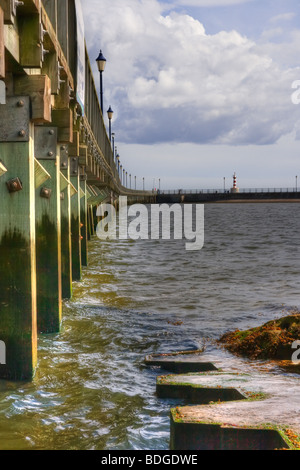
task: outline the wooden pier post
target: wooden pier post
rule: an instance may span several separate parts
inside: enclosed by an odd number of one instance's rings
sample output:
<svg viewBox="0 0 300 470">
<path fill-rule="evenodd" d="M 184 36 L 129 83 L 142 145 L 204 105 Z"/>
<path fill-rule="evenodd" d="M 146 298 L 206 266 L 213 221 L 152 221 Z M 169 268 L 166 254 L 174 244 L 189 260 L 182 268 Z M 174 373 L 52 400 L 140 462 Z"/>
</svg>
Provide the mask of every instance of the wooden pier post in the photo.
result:
<svg viewBox="0 0 300 470">
<path fill-rule="evenodd" d="M 80 180 L 78 160 L 79 160 L 77 156 L 70 156 L 69 162 L 70 164 L 70 180 L 77 192 L 71 199 L 71 223 L 72 245 L 72 275 L 74 281 L 80 281 L 82 276 L 81 244 L 80 207 Z"/>
<path fill-rule="evenodd" d="M 87 203 L 87 192 L 86 175 L 80 175 L 80 186 L 81 190 L 80 209 L 81 231 L 81 248 L 82 266 L 88 266 L 88 215 L 87 208 L 88 210 Z"/>
<path fill-rule="evenodd" d="M 61 186 L 61 229 L 62 237 L 61 235 L 62 259 L 62 295 L 63 299 L 70 299 L 72 296 L 72 254 L 71 231 L 71 196 L 70 171 L 68 153 L 68 145 L 61 145 L 60 149 L 61 161 L 61 170 L 63 183 Z"/>
<path fill-rule="evenodd" d="M 35 231 L 35 185 L 34 162 L 34 127 L 30 120 L 29 112 L 30 108 L 29 97 L 12 97 L 7 99 L 7 105 L 0 105 L 0 157 L 2 168 L 0 179 L 0 277 L 1 281 L 0 298 L 0 340 L 5 343 L 6 351 L 6 364 L 0 366 L 0 375 L 1 379 L 18 380 L 28 380 L 33 377 L 37 360 L 36 284 Z"/>
<path fill-rule="evenodd" d="M 45 182 L 42 186 L 36 189 L 36 247 L 37 269 L 37 311 L 38 331 L 42 333 L 54 333 L 60 330 L 62 311 L 61 257 L 61 214 L 60 165 L 59 148 L 57 144 L 57 128 L 51 127 L 38 127 L 35 128 L 35 155 L 39 162 L 49 174 L 51 178 Z"/>
</svg>

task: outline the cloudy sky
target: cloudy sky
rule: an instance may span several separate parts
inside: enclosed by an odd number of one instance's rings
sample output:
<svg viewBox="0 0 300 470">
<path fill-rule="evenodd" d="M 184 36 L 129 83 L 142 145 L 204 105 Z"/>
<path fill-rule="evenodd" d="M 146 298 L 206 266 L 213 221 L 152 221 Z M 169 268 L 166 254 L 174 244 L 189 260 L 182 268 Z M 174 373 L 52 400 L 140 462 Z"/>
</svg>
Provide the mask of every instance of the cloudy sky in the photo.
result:
<svg viewBox="0 0 300 470">
<path fill-rule="evenodd" d="M 157 187 L 160 178 L 161 189 L 186 188 L 222 188 L 224 176 L 228 188 L 232 186 L 232 174 L 237 171 L 239 187 L 295 187 L 295 175 L 300 175 L 300 105 L 293 104 L 291 97 L 296 90 L 291 85 L 300 78 L 300 5 L 298 0 L 83 0 L 87 45 L 97 84 L 98 76 L 95 60 L 101 48 L 107 60 L 104 77 L 104 106 L 106 110 L 111 105 L 114 112 L 113 129 L 116 134 L 116 143 L 122 163 L 129 174 L 136 175 L 139 187 L 144 175 L 147 188 Z"/>
</svg>

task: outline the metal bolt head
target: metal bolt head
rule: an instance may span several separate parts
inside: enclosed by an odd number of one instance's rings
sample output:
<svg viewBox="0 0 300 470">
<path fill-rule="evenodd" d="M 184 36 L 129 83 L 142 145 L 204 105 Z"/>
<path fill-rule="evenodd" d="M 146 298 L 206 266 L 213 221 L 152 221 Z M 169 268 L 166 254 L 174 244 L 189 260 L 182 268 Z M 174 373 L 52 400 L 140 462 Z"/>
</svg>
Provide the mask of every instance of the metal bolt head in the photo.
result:
<svg viewBox="0 0 300 470">
<path fill-rule="evenodd" d="M 43 198 L 50 199 L 52 192 L 52 190 L 48 188 L 44 187 L 41 189 L 40 196 Z"/>
<path fill-rule="evenodd" d="M 6 182 L 7 187 L 9 192 L 11 193 L 21 191 L 23 188 L 21 180 L 18 178 L 14 178 Z"/>
<path fill-rule="evenodd" d="M 53 157 L 53 155 L 54 155 L 52 151 L 49 151 L 48 154 L 49 157 Z"/>
<path fill-rule="evenodd" d="M 20 107 L 24 107 L 25 104 L 23 100 L 19 100 L 17 103 L 17 106 Z"/>
<path fill-rule="evenodd" d="M 21 137 L 25 137 L 26 134 L 25 130 L 21 129 L 23 130 L 20 130 L 18 134 L 20 138 Z"/>
</svg>

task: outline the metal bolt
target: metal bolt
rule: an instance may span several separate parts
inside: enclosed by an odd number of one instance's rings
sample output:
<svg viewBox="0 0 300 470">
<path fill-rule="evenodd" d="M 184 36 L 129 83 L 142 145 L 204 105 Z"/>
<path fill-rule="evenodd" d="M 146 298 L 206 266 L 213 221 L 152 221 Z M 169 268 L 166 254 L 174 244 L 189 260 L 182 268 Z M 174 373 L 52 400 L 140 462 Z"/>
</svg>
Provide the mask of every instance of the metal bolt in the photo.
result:
<svg viewBox="0 0 300 470">
<path fill-rule="evenodd" d="M 51 151 L 49 151 L 48 154 L 49 157 L 52 157 L 53 156 L 53 152 Z"/>
<path fill-rule="evenodd" d="M 25 137 L 26 133 L 25 130 L 20 130 L 19 133 L 20 138 L 21 137 Z"/>
<path fill-rule="evenodd" d="M 24 107 L 25 104 L 23 100 L 19 100 L 17 104 L 18 107 Z"/>
<path fill-rule="evenodd" d="M 66 148 L 64 144 L 62 147 L 61 145 L 61 150 L 64 151 L 65 151 Z"/>
<path fill-rule="evenodd" d="M 50 135 L 54 135 L 54 133 L 55 133 L 53 129 L 52 128 L 49 132 Z"/>
</svg>

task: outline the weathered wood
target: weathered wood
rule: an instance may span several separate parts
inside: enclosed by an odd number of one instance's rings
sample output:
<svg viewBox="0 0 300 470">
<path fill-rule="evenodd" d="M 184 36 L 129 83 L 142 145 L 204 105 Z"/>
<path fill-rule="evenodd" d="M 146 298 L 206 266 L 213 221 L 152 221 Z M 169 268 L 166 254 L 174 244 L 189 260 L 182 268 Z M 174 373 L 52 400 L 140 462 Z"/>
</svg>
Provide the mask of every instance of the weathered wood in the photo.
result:
<svg viewBox="0 0 300 470">
<path fill-rule="evenodd" d="M 55 32 L 57 32 L 57 0 L 42 0 L 42 3 L 49 18 L 52 24 L 52 26 Z"/>
<path fill-rule="evenodd" d="M 61 109 L 68 108 L 70 104 L 70 87 L 68 82 L 67 79 L 61 82 L 60 81 L 60 86 L 58 94 L 55 97 L 54 105 L 55 109 Z"/>
<path fill-rule="evenodd" d="M 59 65 L 57 52 L 55 51 L 56 52 L 51 52 L 45 56 L 44 61 L 42 67 L 42 74 L 49 76 L 51 83 L 51 93 L 55 95 L 59 93 L 60 88 L 59 77 Z"/>
<path fill-rule="evenodd" d="M 58 0 L 57 9 L 58 9 L 57 13 L 58 27 L 57 31 L 58 39 L 67 62 L 69 61 L 69 34 L 68 27 L 69 29 L 68 22 L 68 0 Z"/>
<path fill-rule="evenodd" d="M 20 44 L 20 59 L 19 61 L 21 66 L 29 68 L 31 67 L 36 68 L 40 68 L 42 64 L 43 57 L 41 41 L 41 18 L 39 14 L 30 16 L 20 17 L 18 21 L 19 28 Z"/>
<path fill-rule="evenodd" d="M 70 175 L 70 168 L 68 164 L 66 168 L 61 170 L 61 172 L 67 180 L 67 185 L 63 192 L 63 197 L 61 200 L 61 228 L 62 230 L 61 235 L 61 247 L 62 269 L 62 295 L 63 299 L 68 299 L 72 297 L 72 251 L 71 228 L 71 188 L 69 183 Z M 68 156 L 68 149 L 65 145 L 60 147 L 61 156 L 61 160 L 63 160 L 65 156 Z"/>
<path fill-rule="evenodd" d="M 31 99 L 32 111 L 32 121 L 36 123 L 44 123 L 51 122 L 52 118 L 51 113 L 51 83 L 50 78 L 46 75 L 32 75 L 26 76 L 16 77 L 15 82 L 15 91 L 16 95 L 29 95 Z"/>
<path fill-rule="evenodd" d="M 4 37 L 4 13 L 1 7 L 0 8 L 0 79 L 5 77 L 5 56 Z"/>
<path fill-rule="evenodd" d="M 58 143 L 73 143 L 73 115 L 72 110 L 68 109 L 61 109 L 57 110 L 53 109 L 52 112 L 52 124 L 58 128 Z"/>
<path fill-rule="evenodd" d="M 4 25 L 4 44 L 6 49 L 12 56 L 15 60 L 17 62 L 19 62 L 20 58 L 20 42 L 18 30 L 14 25 Z"/>
<path fill-rule="evenodd" d="M 60 186 L 60 179 L 59 156 L 54 160 L 41 160 L 42 165 L 52 177 L 42 186 L 51 194 L 49 198 L 42 197 L 41 187 L 36 190 L 36 255 L 37 277 L 37 313 L 38 331 L 42 333 L 54 333 L 60 330 L 62 310 L 61 260 L 61 209 Z"/>
<path fill-rule="evenodd" d="M 73 156 L 79 156 L 80 149 L 79 140 L 79 132 L 75 131 L 74 133 L 73 131 L 73 143 L 69 144 L 69 154 Z"/>
<path fill-rule="evenodd" d="M 88 266 L 88 215 L 87 210 L 86 179 L 86 175 L 80 175 L 80 186 L 82 193 L 81 192 L 82 197 L 80 199 L 80 206 L 81 238 L 81 252 L 82 266 Z"/>
<path fill-rule="evenodd" d="M 65 56 L 58 38 L 50 20 L 43 6 L 42 8 L 41 14 L 42 18 L 42 22 L 47 33 L 44 39 L 44 44 L 47 49 L 53 52 L 56 51 L 58 59 L 62 68 L 61 75 L 64 79 L 66 76 L 68 80 L 72 89 L 74 89 L 74 79 L 70 70 L 67 60 L 66 56 Z M 46 59 L 49 54 L 47 54 L 45 58 Z M 53 90 L 55 88 L 52 86 Z"/>
<path fill-rule="evenodd" d="M 33 125 L 30 125 L 30 141 L 20 143 L 0 143 L 0 158 L 8 170 L 1 179 L 0 192 L 0 277 L 1 281 L 0 298 L 0 339 L 6 344 L 7 360 L 7 365 L 0 365 L 0 377 L 11 380 L 27 380 L 33 377 L 37 361 L 36 295 L 35 246 L 35 185 L 34 178 Z M 8 192 L 5 182 L 14 177 L 19 177 L 23 184 L 23 190 L 15 193 Z"/>
<path fill-rule="evenodd" d="M 88 150 L 87 146 L 84 146 L 80 145 L 79 150 L 79 164 L 84 167 L 86 167 L 88 163 Z"/>
<path fill-rule="evenodd" d="M 70 176 L 70 180 L 77 192 L 71 199 L 71 222 L 72 244 L 72 274 L 73 280 L 77 281 L 81 280 L 82 272 L 81 247 L 80 207 L 80 187 L 79 174 L 76 176 Z"/>
<path fill-rule="evenodd" d="M 4 18 L 5 24 L 13 24 L 15 20 L 16 9 L 15 9 L 13 0 L 0 0 L 0 6 L 2 9 L 4 13 Z"/>
</svg>

